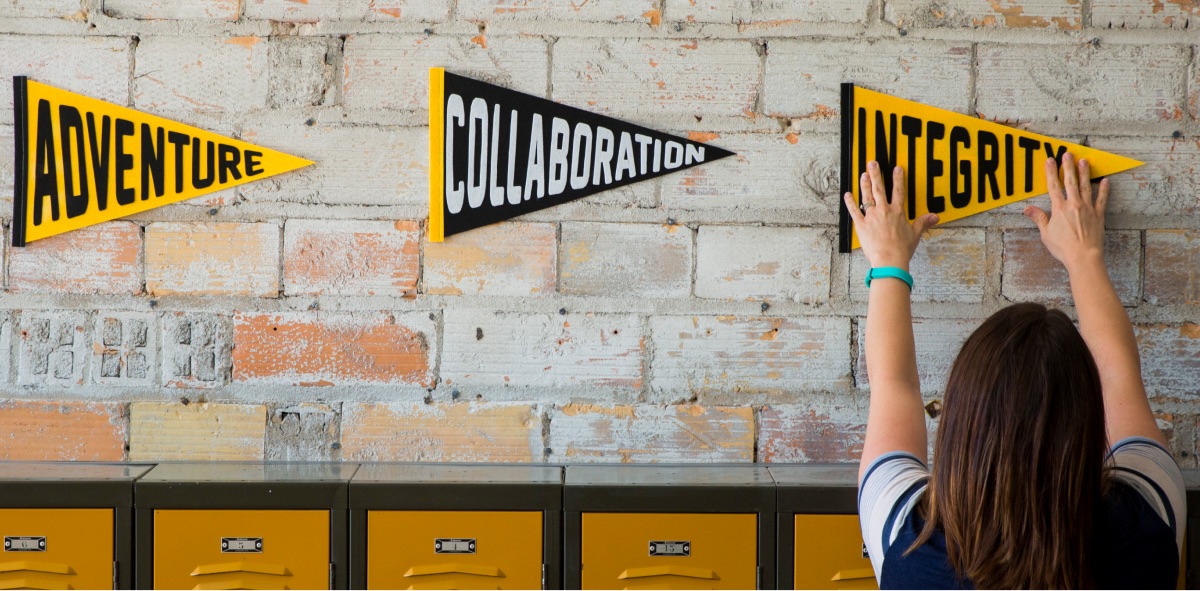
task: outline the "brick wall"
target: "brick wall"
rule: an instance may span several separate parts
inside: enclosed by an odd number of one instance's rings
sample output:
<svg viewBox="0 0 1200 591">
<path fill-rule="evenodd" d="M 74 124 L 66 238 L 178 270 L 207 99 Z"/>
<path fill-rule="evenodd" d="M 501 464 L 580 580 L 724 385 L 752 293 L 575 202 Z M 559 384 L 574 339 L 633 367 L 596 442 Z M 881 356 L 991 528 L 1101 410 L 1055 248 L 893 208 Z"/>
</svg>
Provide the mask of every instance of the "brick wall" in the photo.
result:
<svg viewBox="0 0 1200 591">
<path fill-rule="evenodd" d="M 1196 467 L 1200 406 L 1200 65 L 1196 2 L 1136 0 L 843 0 L 824 2 L 721 0 L 6 0 L 0 3 L 0 77 L 18 74 L 316 160 L 312 168 L 5 251 L 0 300 L 0 456 L 4 459 L 221 459 L 523 461 L 850 461 L 861 449 L 869 387 L 863 359 L 864 260 L 836 253 L 838 82 L 846 81 L 1133 156 L 1148 165 L 1115 178 L 1107 247 L 1119 295 L 1134 319 L 1153 405 L 1181 463 Z M 435 66 L 736 150 L 734 157 L 433 244 L 425 238 L 427 191 L 426 70 Z M 1071 309 L 1064 273 L 1049 260 L 1018 208 L 1008 207 L 935 230 L 914 262 L 916 334 L 932 428 L 952 355 L 979 320 L 1012 301 L 1036 299 Z M 10 89 L 0 84 L 0 206 L 6 243 L 10 226 L 13 134 Z"/>
</svg>

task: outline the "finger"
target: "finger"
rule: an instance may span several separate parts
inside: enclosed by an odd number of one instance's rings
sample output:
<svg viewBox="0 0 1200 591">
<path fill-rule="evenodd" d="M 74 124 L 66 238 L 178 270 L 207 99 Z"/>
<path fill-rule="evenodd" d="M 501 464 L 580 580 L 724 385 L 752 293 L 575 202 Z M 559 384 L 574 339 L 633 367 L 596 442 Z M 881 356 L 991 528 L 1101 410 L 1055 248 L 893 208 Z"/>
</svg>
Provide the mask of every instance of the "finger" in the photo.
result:
<svg viewBox="0 0 1200 591">
<path fill-rule="evenodd" d="M 1093 193 L 1090 178 L 1090 165 L 1086 159 L 1080 159 L 1077 163 L 1079 184 L 1079 193 L 1082 203 L 1088 206 L 1093 206 Z"/>
<path fill-rule="evenodd" d="M 905 180 L 905 170 L 899 166 L 893 168 L 893 193 L 890 205 L 893 209 L 899 213 L 906 213 L 907 207 L 907 188 Z"/>
<path fill-rule="evenodd" d="M 1047 158 L 1045 165 L 1045 172 L 1048 192 L 1051 204 L 1051 213 L 1055 212 L 1063 205 L 1065 201 L 1062 190 L 1062 186 L 1059 179 L 1057 163 L 1053 158 Z"/>
<path fill-rule="evenodd" d="M 859 208 L 851 192 L 845 192 L 843 199 L 846 207 L 851 218 L 856 225 L 860 225 L 864 220 L 862 211 Z"/>
<path fill-rule="evenodd" d="M 1079 188 L 1079 184 L 1074 156 L 1068 152 L 1062 156 L 1062 175 L 1065 188 L 1065 197 L 1068 202 L 1074 201 L 1080 199 Z"/>
<path fill-rule="evenodd" d="M 1035 206 L 1027 206 L 1023 212 L 1025 216 L 1035 223 L 1040 232 L 1044 232 L 1050 220 L 1050 214 Z"/>
<path fill-rule="evenodd" d="M 886 191 L 879 165 L 875 160 L 868 163 L 868 172 L 872 186 L 872 195 L 877 206 L 887 205 L 888 201 Z"/>
<path fill-rule="evenodd" d="M 926 214 L 916 219 L 913 223 L 913 229 L 918 238 L 926 231 L 936 225 L 940 218 L 935 214 Z"/>
<path fill-rule="evenodd" d="M 868 202 L 872 199 L 872 185 L 871 180 L 867 172 L 864 172 L 860 177 L 860 204 Z"/>
<path fill-rule="evenodd" d="M 1097 195 L 1095 203 L 1095 208 L 1098 215 L 1103 219 L 1109 196 L 1110 188 L 1110 183 L 1108 178 L 1105 178 L 1100 181 Z"/>
</svg>

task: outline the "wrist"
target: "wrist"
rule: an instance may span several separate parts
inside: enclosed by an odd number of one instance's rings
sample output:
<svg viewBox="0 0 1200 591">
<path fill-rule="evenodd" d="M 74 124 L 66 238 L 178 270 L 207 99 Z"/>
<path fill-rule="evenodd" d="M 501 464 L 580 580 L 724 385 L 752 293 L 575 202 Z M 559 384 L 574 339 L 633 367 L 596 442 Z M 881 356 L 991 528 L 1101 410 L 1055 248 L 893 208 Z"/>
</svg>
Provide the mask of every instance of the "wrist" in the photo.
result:
<svg viewBox="0 0 1200 591">
<path fill-rule="evenodd" d="M 1064 257 L 1063 263 L 1069 275 L 1075 275 L 1076 273 L 1100 270 L 1107 275 L 1107 268 L 1105 262 L 1103 250 L 1093 250 L 1080 253 L 1072 257 Z"/>
</svg>

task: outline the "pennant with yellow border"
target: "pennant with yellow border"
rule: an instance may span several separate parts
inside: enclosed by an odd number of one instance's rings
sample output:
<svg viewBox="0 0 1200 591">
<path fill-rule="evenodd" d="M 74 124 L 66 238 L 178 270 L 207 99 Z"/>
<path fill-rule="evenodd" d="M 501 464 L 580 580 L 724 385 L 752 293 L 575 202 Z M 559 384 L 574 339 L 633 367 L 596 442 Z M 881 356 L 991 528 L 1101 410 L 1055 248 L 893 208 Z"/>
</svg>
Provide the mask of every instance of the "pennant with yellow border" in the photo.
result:
<svg viewBox="0 0 1200 591">
<path fill-rule="evenodd" d="M 14 92 L 16 154 L 12 246 L 23 246 L 29 242 L 298 169 L 314 162 L 137 111 L 15 76 L 13 80 Z"/>
<path fill-rule="evenodd" d="M 1068 151 L 1080 159 L 1088 159 L 1093 180 L 1132 169 L 1143 164 L 1136 160 L 861 88 L 848 83 L 842 85 L 841 108 L 841 189 L 838 200 L 842 203 L 841 194 L 851 191 L 857 203 L 862 203 L 858 180 L 871 159 L 880 163 L 889 197 L 892 193 L 891 169 L 898 164 L 907 170 L 907 209 L 910 220 L 927 213 L 937 213 L 943 224 L 1048 192 L 1042 164 L 1049 156 L 1059 160 Z M 840 219 L 839 251 L 848 252 L 860 246 L 844 203 L 839 207 Z"/>
</svg>

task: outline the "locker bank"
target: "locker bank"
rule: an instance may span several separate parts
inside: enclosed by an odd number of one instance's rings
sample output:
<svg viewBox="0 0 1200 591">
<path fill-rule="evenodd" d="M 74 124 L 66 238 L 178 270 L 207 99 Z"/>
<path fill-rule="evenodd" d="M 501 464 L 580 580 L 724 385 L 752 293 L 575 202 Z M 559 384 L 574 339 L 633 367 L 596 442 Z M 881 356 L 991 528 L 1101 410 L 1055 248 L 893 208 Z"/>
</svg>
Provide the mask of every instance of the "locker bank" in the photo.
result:
<svg viewBox="0 0 1200 591">
<path fill-rule="evenodd" d="M 769 470 L 777 485 L 779 547 L 778 562 L 778 583 L 780 589 L 877 589 L 875 575 L 863 543 L 857 511 L 857 464 L 771 466 Z"/>
</svg>

